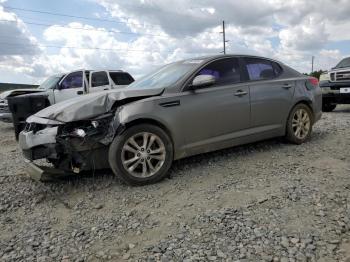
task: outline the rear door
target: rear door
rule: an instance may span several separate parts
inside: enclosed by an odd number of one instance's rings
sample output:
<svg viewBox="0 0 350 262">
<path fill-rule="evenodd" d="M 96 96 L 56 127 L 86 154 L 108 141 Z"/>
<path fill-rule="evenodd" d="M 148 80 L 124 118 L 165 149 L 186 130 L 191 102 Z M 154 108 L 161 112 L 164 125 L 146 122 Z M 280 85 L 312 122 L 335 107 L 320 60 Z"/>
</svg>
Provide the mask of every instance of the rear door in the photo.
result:
<svg viewBox="0 0 350 262">
<path fill-rule="evenodd" d="M 68 99 L 76 97 L 85 93 L 84 88 L 86 81 L 85 71 L 77 71 L 68 74 L 63 78 L 59 84 L 59 88 L 54 89 L 54 95 L 55 103 L 56 103 L 67 100 Z"/>
<path fill-rule="evenodd" d="M 135 81 L 134 80 L 133 77 L 128 73 L 127 72 L 115 71 L 110 71 L 109 74 L 112 81 L 112 86 L 115 88 L 124 87 L 130 84 Z"/>
<path fill-rule="evenodd" d="M 283 68 L 277 63 L 266 59 L 258 58 L 244 58 L 245 66 L 244 68 L 249 79 L 251 106 L 251 127 L 265 127 L 264 131 L 282 128 L 284 128 L 285 122 L 289 113 L 295 88 L 295 79 L 287 79 L 283 78 Z"/>
<path fill-rule="evenodd" d="M 91 73 L 90 71 L 89 84 L 89 93 L 98 92 L 111 89 L 111 81 L 110 79 L 107 71 L 92 71 Z"/>
</svg>

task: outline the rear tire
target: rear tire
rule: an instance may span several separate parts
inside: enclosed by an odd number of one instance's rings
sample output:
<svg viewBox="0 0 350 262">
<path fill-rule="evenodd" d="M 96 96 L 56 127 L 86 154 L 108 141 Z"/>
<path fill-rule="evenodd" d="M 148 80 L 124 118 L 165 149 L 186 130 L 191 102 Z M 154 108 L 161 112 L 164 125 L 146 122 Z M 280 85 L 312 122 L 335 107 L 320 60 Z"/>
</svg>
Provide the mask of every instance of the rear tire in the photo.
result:
<svg viewBox="0 0 350 262">
<path fill-rule="evenodd" d="M 148 124 L 140 124 L 127 129 L 120 135 L 116 136 L 109 148 L 109 163 L 112 170 L 115 174 L 128 184 L 137 186 L 155 183 L 165 178 L 173 160 L 173 145 L 171 140 L 167 133 L 159 127 Z"/>
<path fill-rule="evenodd" d="M 313 116 L 312 112 L 308 106 L 304 104 L 297 104 L 292 110 L 290 114 L 287 122 L 286 139 L 290 142 L 299 145 L 307 141 L 310 137 L 312 132 L 313 122 Z"/>
<path fill-rule="evenodd" d="M 333 104 L 329 102 L 323 102 L 322 105 L 322 111 L 325 112 L 331 112 L 338 106 L 335 104 Z"/>
</svg>

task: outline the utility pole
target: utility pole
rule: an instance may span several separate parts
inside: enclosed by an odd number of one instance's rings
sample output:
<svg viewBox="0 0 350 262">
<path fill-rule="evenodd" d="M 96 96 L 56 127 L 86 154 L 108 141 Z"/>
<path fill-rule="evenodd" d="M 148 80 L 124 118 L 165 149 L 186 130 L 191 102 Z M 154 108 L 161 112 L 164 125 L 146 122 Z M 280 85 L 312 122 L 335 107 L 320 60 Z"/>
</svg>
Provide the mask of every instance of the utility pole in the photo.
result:
<svg viewBox="0 0 350 262">
<path fill-rule="evenodd" d="M 219 33 L 222 33 L 223 35 L 223 53 L 226 54 L 226 44 L 228 41 L 227 39 L 226 41 L 225 26 L 225 21 L 223 21 L 222 25 L 223 31 Z"/>
<path fill-rule="evenodd" d="M 315 57 L 313 55 L 312 58 L 312 69 L 311 73 L 314 72 L 314 61 Z"/>
</svg>

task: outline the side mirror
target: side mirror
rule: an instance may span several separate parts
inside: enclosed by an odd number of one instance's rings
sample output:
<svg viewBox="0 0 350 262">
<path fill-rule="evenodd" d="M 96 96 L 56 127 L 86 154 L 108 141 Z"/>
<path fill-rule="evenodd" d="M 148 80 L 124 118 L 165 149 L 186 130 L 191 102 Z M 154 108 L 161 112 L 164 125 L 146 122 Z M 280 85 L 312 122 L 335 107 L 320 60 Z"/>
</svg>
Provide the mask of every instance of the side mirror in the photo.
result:
<svg viewBox="0 0 350 262">
<path fill-rule="evenodd" d="M 197 75 L 193 80 L 191 87 L 194 89 L 202 87 L 209 86 L 215 84 L 216 80 L 214 76 L 210 75 Z"/>
</svg>

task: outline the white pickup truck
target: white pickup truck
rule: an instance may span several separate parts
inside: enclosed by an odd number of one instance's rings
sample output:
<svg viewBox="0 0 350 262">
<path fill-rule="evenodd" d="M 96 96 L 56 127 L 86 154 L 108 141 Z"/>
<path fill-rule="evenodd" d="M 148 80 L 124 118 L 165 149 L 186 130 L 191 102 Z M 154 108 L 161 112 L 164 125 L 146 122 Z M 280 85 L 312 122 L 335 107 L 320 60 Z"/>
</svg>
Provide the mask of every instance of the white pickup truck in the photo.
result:
<svg viewBox="0 0 350 262">
<path fill-rule="evenodd" d="M 46 89 L 42 88 L 42 92 L 31 93 L 7 98 L 8 102 L 8 107 L 12 114 L 12 121 L 14 125 L 16 138 L 17 138 L 19 133 L 25 126 L 26 119 L 33 114 L 49 106 L 84 94 L 119 88 L 127 86 L 134 81 L 133 77 L 128 73 L 120 70 L 101 70 L 97 71 L 87 70 L 80 70 L 68 73 L 63 76 L 54 76 L 44 81 L 51 83 L 46 85 Z"/>
<path fill-rule="evenodd" d="M 83 94 L 103 91 L 127 86 L 134 81 L 133 77 L 129 73 L 119 70 L 102 70 L 98 71 L 84 70 L 79 70 L 67 74 L 57 83 L 53 89 L 49 90 L 49 100 L 51 104 L 54 104 Z"/>
<path fill-rule="evenodd" d="M 8 106 L 8 98 L 21 96 L 21 103 L 23 103 L 23 99 L 28 99 L 33 96 L 42 95 L 46 95 L 48 100 L 46 106 L 50 105 L 72 98 L 85 94 L 124 87 L 128 85 L 134 81 L 133 77 L 128 73 L 120 70 L 79 70 L 64 74 L 53 75 L 46 79 L 38 88 L 32 89 L 21 89 L 6 91 L 0 95 L 0 121 L 7 122 L 12 122 L 12 115 Z M 12 106 L 16 111 L 16 104 L 19 108 L 21 105 L 13 99 Z"/>
</svg>

